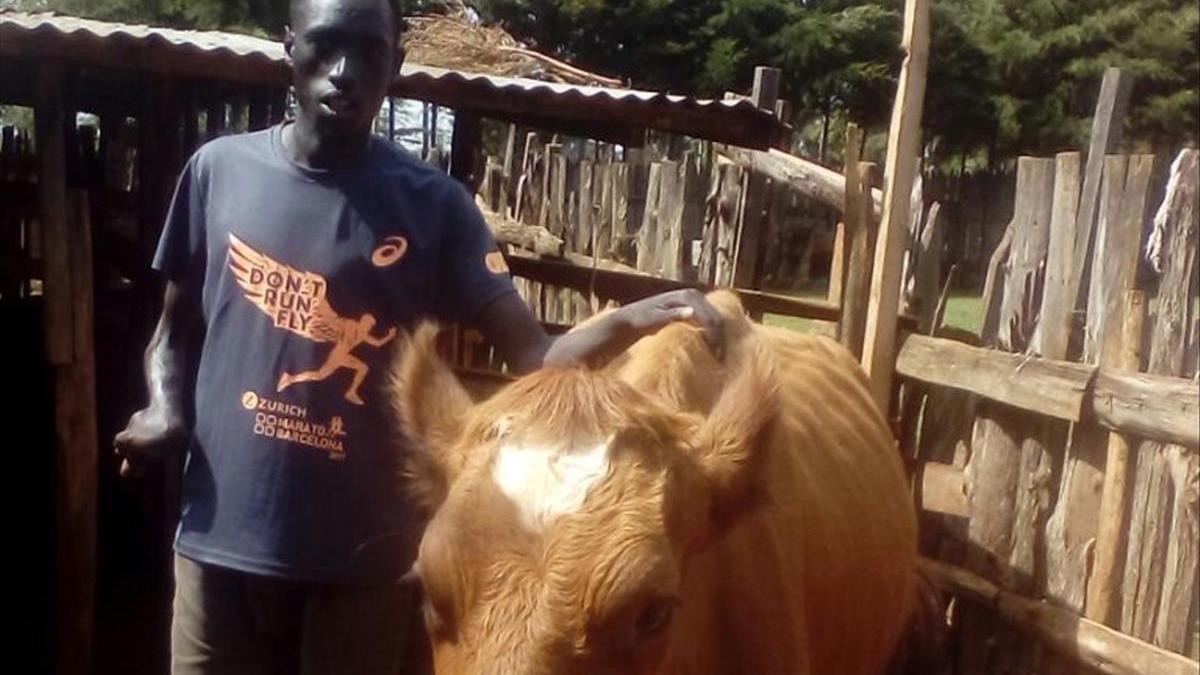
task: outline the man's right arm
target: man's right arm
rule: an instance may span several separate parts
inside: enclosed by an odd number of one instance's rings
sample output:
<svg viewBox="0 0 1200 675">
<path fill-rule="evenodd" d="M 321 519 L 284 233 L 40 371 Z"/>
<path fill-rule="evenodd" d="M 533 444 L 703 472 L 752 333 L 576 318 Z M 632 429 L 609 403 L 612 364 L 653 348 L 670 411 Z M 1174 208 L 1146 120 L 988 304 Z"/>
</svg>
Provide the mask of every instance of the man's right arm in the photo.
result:
<svg viewBox="0 0 1200 675">
<path fill-rule="evenodd" d="M 190 375 L 195 356 L 193 335 L 201 324 L 201 310 L 198 292 L 169 280 L 165 290 L 162 314 L 145 353 L 144 366 L 149 399 L 148 404 L 132 416 L 127 425 L 114 439 L 114 450 L 122 457 L 121 476 L 139 473 L 148 460 L 157 460 L 166 455 L 180 451 L 187 436 L 187 411 L 191 401 Z"/>
</svg>

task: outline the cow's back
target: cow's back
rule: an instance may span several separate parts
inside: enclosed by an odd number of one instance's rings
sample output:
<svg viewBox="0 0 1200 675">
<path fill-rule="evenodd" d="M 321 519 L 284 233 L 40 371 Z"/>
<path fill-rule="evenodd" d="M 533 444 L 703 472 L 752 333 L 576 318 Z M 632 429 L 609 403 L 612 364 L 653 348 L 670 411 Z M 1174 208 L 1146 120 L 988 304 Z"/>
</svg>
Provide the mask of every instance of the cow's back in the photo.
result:
<svg viewBox="0 0 1200 675">
<path fill-rule="evenodd" d="M 702 413 L 729 378 L 753 359 L 758 366 L 772 368 L 779 383 L 780 419 L 772 430 L 756 503 L 718 543 L 699 555 L 688 567 L 681 623 L 689 638 L 666 660 L 668 673 L 874 673 L 883 668 L 906 621 L 915 581 L 915 519 L 901 463 L 884 420 L 870 397 L 864 373 L 850 354 L 831 340 L 748 324 L 739 314 L 731 318 L 729 351 L 723 368 L 696 349 L 697 330 L 676 325 L 636 345 L 622 371 L 627 378 L 673 399 L 674 404 Z"/>
</svg>

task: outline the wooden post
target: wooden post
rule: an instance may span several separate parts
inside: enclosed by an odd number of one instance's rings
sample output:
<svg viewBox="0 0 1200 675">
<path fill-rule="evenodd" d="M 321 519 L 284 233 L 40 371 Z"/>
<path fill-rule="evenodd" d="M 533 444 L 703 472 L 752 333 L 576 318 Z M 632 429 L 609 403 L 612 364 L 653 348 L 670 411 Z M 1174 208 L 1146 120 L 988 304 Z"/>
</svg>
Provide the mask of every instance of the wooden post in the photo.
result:
<svg viewBox="0 0 1200 675">
<path fill-rule="evenodd" d="M 477 190 L 480 176 L 476 166 L 482 137 L 480 116 L 473 112 L 459 109 L 454 116 L 454 121 L 450 168 L 450 175 L 465 185 L 472 194 Z"/>
<path fill-rule="evenodd" d="M 750 99 L 760 108 L 775 113 L 782 74 L 781 70 L 771 67 L 758 66 L 755 70 L 754 82 Z"/>
<path fill-rule="evenodd" d="M 1127 493 L 1130 459 L 1131 438 L 1114 432 L 1109 434 L 1098 528 L 1094 552 L 1092 571 L 1087 590 L 1086 617 L 1098 622 L 1113 625 L 1118 617 L 1115 611 L 1118 607 L 1122 556 L 1124 549 L 1125 523 L 1128 501 Z M 1135 373 L 1141 369 L 1142 333 L 1146 308 L 1145 293 L 1130 289 L 1126 294 L 1122 334 L 1119 350 L 1109 350 L 1103 363 L 1104 367 Z"/>
<path fill-rule="evenodd" d="M 35 73 L 36 102 L 35 117 L 38 151 L 38 189 L 45 240 L 44 296 L 47 358 L 55 369 L 55 453 L 56 457 L 55 510 L 56 559 L 55 566 L 55 672 L 64 675 L 91 672 L 95 613 L 98 453 L 94 390 L 95 384 L 91 229 L 87 221 L 88 207 L 78 192 L 68 193 L 65 138 L 73 118 L 68 116 L 63 89 L 63 72 L 60 66 L 42 64 Z"/>
<path fill-rule="evenodd" d="M 902 48 L 906 53 L 900 76 L 889 133 L 883 211 L 873 272 L 864 343 L 863 363 L 871 382 L 872 393 L 877 405 L 886 413 L 891 397 L 900 291 L 900 280 L 910 196 L 920 144 L 922 115 L 929 47 L 929 0 L 906 0 Z"/>
<path fill-rule="evenodd" d="M 933 322 L 941 287 L 941 263 L 944 238 L 944 226 L 940 217 L 941 207 L 940 202 L 934 202 L 930 207 L 914 248 L 916 260 L 914 274 L 915 298 L 917 302 L 917 314 L 921 331 L 930 334 L 935 327 Z"/>
<path fill-rule="evenodd" d="M 855 166 L 847 165 L 848 175 L 847 186 L 854 185 L 853 189 L 847 188 L 846 221 L 849 238 L 849 250 L 839 332 L 839 340 L 860 360 L 862 355 L 870 293 L 870 287 L 878 235 L 877 221 L 872 217 L 872 207 L 867 195 L 878 179 L 878 166 L 869 162 L 860 162 Z"/>
<path fill-rule="evenodd" d="M 843 218 L 836 225 L 829 275 L 829 283 L 827 291 L 827 302 L 841 306 L 845 276 L 847 251 L 846 246 L 846 225 Z"/>
</svg>

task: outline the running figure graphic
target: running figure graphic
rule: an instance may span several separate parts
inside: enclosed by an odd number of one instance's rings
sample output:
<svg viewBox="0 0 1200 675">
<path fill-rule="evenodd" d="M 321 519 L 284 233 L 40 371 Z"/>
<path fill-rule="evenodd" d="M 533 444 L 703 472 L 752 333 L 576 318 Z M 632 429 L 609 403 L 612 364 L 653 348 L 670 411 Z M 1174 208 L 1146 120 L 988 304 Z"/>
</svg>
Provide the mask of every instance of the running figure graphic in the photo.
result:
<svg viewBox="0 0 1200 675">
<path fill-rule="evenodd" d="M 321 275 L 297 270 L 256 250 L 230 233 L 230 269 L 246 297 L 272 320 L 274 326 L 318 343 L 334 343 L 322 366 L 310 371 L 281 374 L 277 387 L 278 393 L 298 383 L 323 381 L 342 368 L 354 371 L 353 381 L 343 397 L 354 405 L 365 405 L 358 390 L 369 373 L 369 366 L 351 352 L 363 344 L 376 348 L 384 347 L 395 338 L 398 331 L 393 327 L 380 337 L 373 336 L 377 318 L 367 312 L 357 319 L 344 318 L 338 315 L 329 304 L 326 297 L 327 282 Z"/>
</svg>

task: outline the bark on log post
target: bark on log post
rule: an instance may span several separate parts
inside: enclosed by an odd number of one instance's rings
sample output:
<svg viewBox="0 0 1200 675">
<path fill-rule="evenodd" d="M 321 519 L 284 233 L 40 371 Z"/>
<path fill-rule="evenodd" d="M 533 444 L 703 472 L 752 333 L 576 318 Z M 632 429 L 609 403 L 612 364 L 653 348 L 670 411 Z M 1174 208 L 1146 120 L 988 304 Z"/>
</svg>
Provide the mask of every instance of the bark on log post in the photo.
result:
<svg viewBox="0 0 1200 675">
<path fill-rule="evenodd" d="M 1107 625 L 1115 625 L 1119 598 L 1121 567 L 1125 545 L 1125 518 L 1128 508 L 1128 491 L 1131 438 L 1120 433 L 1110 433 L 1104 472 L 1104 480 L 1091 576 L 1088 583 L 1085 613 L 1088 618 Z M 1135 373 L 1140 370 L 1142 338 L 1146 307 L 1145 293 L 1131 289 L 1126 295 L 1120 350 L 1108 350 L 1103 366 Z"/>
<path fill-rule="evenodd" d="M 1145 442 L 1138 454 L 1123 591 L 1122 630 L 1177 652 L 1186 648 L 1188 616 L 1196 588 L 1197 562 L 1197 455 L 1179 447 Z M 1160 277 L 1158 313 L 1151 335 L 1148 374 L 1184 376 L 1187 330 L 1194 315 L 1197 290 L 1197 234 L 1200 209 L 1197 196 L 1200 191 L 1196 150 L 1192 150 L 1175 160 L 1165 200 L 1155 219 Z"/>
<path fill-rule="evenodd" d="M 863 363 L 870 379 L 874 400 L 881 410 L 887 411 L 890 405 L 895 357 L 897 320 L 899 307 L 901 263 L 907 228 L 908 203 L 920 144 L 921 124 L 929 49 L 929 0 L 906 0 L 902 48 L 906 53 L 900 76 L 890 129 L 885 176 L 885 200 L 873 273 L 864 344 Z"/>
</svg>

